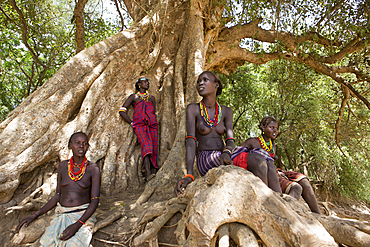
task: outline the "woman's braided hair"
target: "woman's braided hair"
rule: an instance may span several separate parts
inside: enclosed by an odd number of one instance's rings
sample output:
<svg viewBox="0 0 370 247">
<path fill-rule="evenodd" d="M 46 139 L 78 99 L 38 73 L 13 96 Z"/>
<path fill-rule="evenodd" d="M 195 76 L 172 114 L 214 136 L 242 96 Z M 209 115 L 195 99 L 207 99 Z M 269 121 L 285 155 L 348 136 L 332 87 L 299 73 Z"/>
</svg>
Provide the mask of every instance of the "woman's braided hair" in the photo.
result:
<svg viewBox="0 0 370 247">
<path fill-rule="evenodd" d="M 269 116 L 265 117 L 261 120 L 259 127 L 259 128 L 262 132 L 264 127 L 265 128 L 272 122 L 276 122 L 277 124 L 277 122 L 273 117 Z"/>
</svg>

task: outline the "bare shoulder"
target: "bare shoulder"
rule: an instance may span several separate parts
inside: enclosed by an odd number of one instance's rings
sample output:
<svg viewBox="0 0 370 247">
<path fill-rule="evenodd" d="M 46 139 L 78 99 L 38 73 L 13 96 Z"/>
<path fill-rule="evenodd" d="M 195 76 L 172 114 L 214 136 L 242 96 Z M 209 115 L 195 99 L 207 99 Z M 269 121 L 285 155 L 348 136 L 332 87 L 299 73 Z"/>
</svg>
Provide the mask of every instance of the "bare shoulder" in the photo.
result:
<svg viewBox="0 0 370 247">
<path fill-rule="evenodd" d="M 98 165 L 90 161 L 88 161 L 87 169 L 88 169 L 94 172 L 99 172 L 100 174 L 100 169 Z"/>
<path fill-rule="evenodd" d="M 221 105 L 221 108 L 222 112 L 226 113 L 230 113 L 228 114 L 232 113 L 232 109 L 230 107 L 223 105 Z"/>
<path fill-rule="evenodd" d="M 189 104 L 188 104 L 186 109 L 187 113 L 191 113 L 194 112 L 194 113 L 198 111 L 199 111 L 199 104 L 195 103 L 191 103 Z"/>
<path fill-rule="evenodd" d="M 58 166 L 58 169 L 59 171 L 67 167 L 68 167 L 68 160 L 66 160 L 62 161 Z"/>
<path fill-rule="evenodd" d="M 241 145 L 250 149 L 259 148 L 259 146 L 260 146 L 258 141 L 256 137 L 253 137 L 249 138 Z"/>
<path fill-rule="evenodd" d="M 133 100 L 135 98 L 136 94 L 132 94 L 126 99 L 129 100 Z"/>
</svg>

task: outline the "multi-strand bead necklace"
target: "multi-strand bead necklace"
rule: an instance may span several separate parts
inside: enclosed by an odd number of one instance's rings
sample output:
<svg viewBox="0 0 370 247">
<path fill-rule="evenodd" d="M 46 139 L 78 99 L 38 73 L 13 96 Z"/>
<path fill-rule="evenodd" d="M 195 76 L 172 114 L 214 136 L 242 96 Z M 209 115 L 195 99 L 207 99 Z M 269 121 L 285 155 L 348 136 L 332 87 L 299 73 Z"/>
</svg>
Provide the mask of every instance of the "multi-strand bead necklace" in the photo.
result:
<svg viewBox="0 0 370 247">
<path fill-rule="evenodd" d="M 144 101 L 148 101 L 149 97 L 149 94 L 147 92 L 143 93 L 142 94 L 139 90 L 136 94 L 140 99 Z"/>
<path fill-rule="evenodd" d="M 257 136 L 258 141 L 262 148 L 268 152 L 269 154 L 272 150 L 273 153 L 273 147 L 271 139 L 269 141 L 267 145 L 263 137 L 264 136 L 259 136 L 258 138 Z"/>
<path fill-rule="evenodd" d="M 216 100 L 215 110 L 215 114 L 213 119 L 214 120 L 210 119 L 207 108 L 203 101 L 203 99 L 200 103 L 200 107 L 201 115 L 203 121 L 206 126 L 210 128 L 214 127 L 221 121 L 222 115 L 221 107 Z"/>
<path fill-rule="evenodd" d="M 88 161 L 85 156 L 84 158 L 81 164 L 82 165 L 77 165 L 73 163 L 73 155 L 70 160 L 68 162 L 68 174 L 71 179 L 71 180 L 76 181 L 80 180 L 84 175 L 85 174 Z M 75 172 L 74 173 L 73 167 L 79 167 L 79 171 Z"/>
</svg>

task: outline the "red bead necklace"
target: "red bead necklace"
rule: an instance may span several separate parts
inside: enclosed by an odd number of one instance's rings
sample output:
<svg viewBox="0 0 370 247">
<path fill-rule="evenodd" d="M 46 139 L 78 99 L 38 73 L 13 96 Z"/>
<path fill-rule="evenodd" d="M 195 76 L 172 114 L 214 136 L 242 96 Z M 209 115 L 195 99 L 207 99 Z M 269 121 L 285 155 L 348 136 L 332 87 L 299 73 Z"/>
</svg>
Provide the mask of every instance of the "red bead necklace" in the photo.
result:
<svg viewBox="0 0 370 247">
<path fill-rule="evenodd" d="M 88 160 L 87 160 L 85 156 L 84 158 L 80 166 L 80 167 L 79 171 L 75 172 L 74 172 L 73 168 L 74 166 L 73 159 L 73 155 L 70 160 L 68 162 L 68 174 L 71 179 L 71 180 L 76 181 L 80 180 L 84 175 L 85 174 Z"/>
</svg>

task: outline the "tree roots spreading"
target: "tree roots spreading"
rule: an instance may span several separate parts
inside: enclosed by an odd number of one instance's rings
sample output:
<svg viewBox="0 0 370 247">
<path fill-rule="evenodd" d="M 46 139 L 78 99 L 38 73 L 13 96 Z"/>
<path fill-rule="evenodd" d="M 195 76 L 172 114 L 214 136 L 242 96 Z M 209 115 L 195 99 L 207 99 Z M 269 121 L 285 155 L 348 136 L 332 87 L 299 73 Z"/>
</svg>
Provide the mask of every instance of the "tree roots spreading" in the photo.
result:
<svg viewBox="0 0 370 247">
<path fill-rule="evenodd" d="M 240 246 L 244 247 L 285 246 L 336 246 L 340 243 L 349 246 L 370 246 L 370 226 L 366 223 L 352 218 L 366 218 L 367 214 L 361 215 L 347 212 L 348 219 L 341 219 L 336 216 L 319 215 L 311 212 L 305 202 L 286 195 L 281 195 L 271 190 L 259 179 L 249 172 L 241 168 L 232 166 L 223 166 L 210 170 L 205 177 L 197 179 L 187 187 L 183 197 L 166 200 L 155 203 L 149 202 L 139 205 L 136 209 L 140 216 L 132 219 L 127 232 L 120 228 L 129 222 L 125 212 L 117 210 L 101 220 L 95 225 L 94 233 L 99 233 L 93 237 L 96 246 L 104 245 L 129 246 L 187 246 L 191 247 L 202 246 Z M 32 223 L 32 227 L 22 227 L 21 231 L 13 236 L 12 244 L 21 244 L 32 243 L 36 246 L 39 239 L 54 214 L 50 213 L 41 217 Z M 28 204 L 32 202 L 33 196 L 39 191 L 47 191 L 47 179 L 43 185 L 39 186 L 16 207 L 12 207 L 7 210 L 29 210 Z M 327 203 L 321 203 L 328 215 L 333 215 L 341 211 L 333 205 Z M 164 241 L 169 237 L 164 237 L 163 233 L 168 233 L 176 237 L 170 241 Z M 107 234 L 109 237 L 100 237 Z"/>
</svg>

